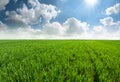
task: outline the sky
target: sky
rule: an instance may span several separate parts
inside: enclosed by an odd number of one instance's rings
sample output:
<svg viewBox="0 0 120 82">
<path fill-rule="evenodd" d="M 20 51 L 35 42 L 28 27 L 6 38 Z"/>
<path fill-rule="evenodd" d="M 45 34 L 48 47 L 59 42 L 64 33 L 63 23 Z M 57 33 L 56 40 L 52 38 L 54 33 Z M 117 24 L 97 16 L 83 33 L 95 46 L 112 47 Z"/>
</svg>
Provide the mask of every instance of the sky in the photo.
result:
<svg viewBox="0 0 120 82">
<path fill-rule="evenodd" d="M 120 0 L 71 0 L 0 0 L 0 39 L 115 39 L 120 40 Z"/>
</svg>

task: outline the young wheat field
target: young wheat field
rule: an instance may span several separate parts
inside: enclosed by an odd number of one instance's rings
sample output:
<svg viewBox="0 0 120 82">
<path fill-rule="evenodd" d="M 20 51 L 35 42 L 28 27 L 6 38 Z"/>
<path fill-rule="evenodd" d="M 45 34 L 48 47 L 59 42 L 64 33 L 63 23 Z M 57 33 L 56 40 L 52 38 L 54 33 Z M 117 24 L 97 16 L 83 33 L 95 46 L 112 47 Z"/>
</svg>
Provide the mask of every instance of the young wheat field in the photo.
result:
<svg viewBox="0 0 120 82">
<path fill-rule="evenodd" d="M 120 82 L 120 40 L 113 40 L 115 41 L 109 40 L 59 40 L 0 40 L 0 82 Z"/>
</svg>

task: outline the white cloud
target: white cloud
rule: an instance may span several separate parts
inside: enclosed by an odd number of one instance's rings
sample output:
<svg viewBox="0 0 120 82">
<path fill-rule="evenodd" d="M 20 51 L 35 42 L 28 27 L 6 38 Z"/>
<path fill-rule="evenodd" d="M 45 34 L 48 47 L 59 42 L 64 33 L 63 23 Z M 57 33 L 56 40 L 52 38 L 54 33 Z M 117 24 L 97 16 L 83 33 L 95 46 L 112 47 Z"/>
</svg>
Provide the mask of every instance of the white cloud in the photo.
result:
<svg viewBox="0 0 120 82">
<path fill-rule="evenodd" d="M 87 32 L 88 28 L 89 25 L 87 23 L 83 22 L 81 22 L 75 18 L 70 18 L 67 20 L 62 24 L 61 24 L 57 22 L 50 23 L 46 23 L 42 28 L 43 29 L 35 29 L 29 26 L 25 28 L 21 27 L 15 29 L 7 30 L 8 31 L 4 33 L 4 37 L 3 37 L 0 36 L 0 38 L 5 38 L 5 37 L 8 38 L 79 38 L 84 37 L 85 33 Z"/>
<path fill-rule="evenodd" d="M 100 19 L 100 23 L 104 25 L 104 27 L 114 27 L 118 28 L 120 25 L 120 21 L 114 22 L 113 18 L 111 17 L 107 17 L 103 19 Z"/>
<path fill-rule="evenodd" d="M 68 18 L 70 19 L 66 20 L 64 24 L 63 25 L 64 29 L 65 28 L 66 33 L 65 34 L 69 36 L 70 35 L 76 34 L 79 35 L 83 34 L 87 32 L 88 28 L 89 25 L 85 22 L 82 22 L 78 20 L 75 18 Z"/>
<path fill-rule="evenodd" d="M 0 21 L 0 32 L 1 32 L 7 29 L 7 26 Z"/>
<path fill-rule="evenodd" d="M 107 17 L 103 19 L 100 19 L 100 23 L 104 25 L 106 27 L 110 27 L 114 25 L 113 20 L 113 18 L 111 17 Z"/>
<path fill-rule="evenodd" d="M 111 40 L 120 40 L 120 29 L 116 30 L 118 31 L 111 32 L 107 30 L 104 26 L 100 25 L 101 26 L 94 26 L 92 30 L 88 32 L 87 33 L 87 37 L 86 35 L 85 39 L 98 39 Z"/>
<path fill-rule="evenodd" d="M 52 5 L 41 4 L 38 0 L 28 0 L 29 4 L 32 5 L 32 8 L 28 9 L 28 7 L 24 4 L 22 8 L 17 9 L 17 12 L 13 11 L 9 11 L 9 13 L 7 10 L 6 15 L 9 17 L 5 20 L 10 21 L 14 21 L 12 22 L 17 21 L 18 24 L 19 22 L 21 26 L 21 23 L 26 24 L 30 24 L 30 25 L 39 23 L 40 21 L 40 17 L 44 17 L 43 18 L 42 22 L 45 24 L 45 23 L 49 23 L 51 19 L 55 18 L 60 12 L 60 10 L 56 10 L 58 9 L 54 6 Z"/>
<path fill-rule="evenodd" d="M 90 33 L 92 38 L 98 39 L 102 39 L 109 38 L 109 33 L 104 27 L 100 25 L 101 26 L 94 26 L 91 33 Z"/>
<path fill-rule="evenodd" d="M 37 0 L 28 0 L 28 2 L 32 7 L 36 7 L 39 3 L 39 1 Z"/>
<path fill-rule="evenodd" d="M 30 26 L 25 27 L 21 27 L 14 29 L 7 29 L 7 26 L 1 22 L 0 25 L 1 29 L 0 27 L 0 39 L 7 39 L 5 38 L 10 39 L 120 39 L 120 26 L 118 30 L 114 32 L 110 32 L 106 29 L 107 28 L 101 25 L 99 26 L 94 26 L 93 29 L 90 30 L 89 24 L 85 23 L 86 22 L 81 22 L 75 18 L 70 18 L 67 20 L 62 24 L 61 24 L 58 22 L 48 23 L 44 25 L 41 29 L 35 29 Z M 120 22 L 118 23 L 120 24 Z"/>
<path fill-rule="evenodd" d="M 106 9 L 106 15 L 117 14 L 120 12 L 120 3 L 117 3 L 117 4 L 113 6 Z"/>
<path fill-rule="evenodd" d="M 6 16 L 7 14 L 8 18 L 6 18 L 6 21 L 13 25 L 14 26 L 18 27 L 25 26 L 27 25 L 27 21 L 20 15 L 18 14 L 14 11 L 6 11 Z"/>
<path fill-rule="evenodd" d="M 28 0 L 29 4 L 31 7 L 30 9 L 24 4 L 22 8 L 20 8 L 15 11 L 6 11 L 6 16 L 7 14 L 8 18 L 6 18 L 6 22 L 7 21 L 15 26 L 17 26 L 17 28 L 12 29 L 8 29 L 9 27 L 0 21 L 0 39 L 54 39 L 52 38 L 57 39 L 120 39 L 120 21 L 115 22 L 112 17 L 107 17 L 103 19 L 100 19 L 100 23 L 103 25 L 93 26 L 93 29 L 87 22 L 83 22 L 73 17 L 72 18 L 68 18 L 63 24 L 61 24 L 58 22 L 51 22 L 51 19 L 55 18 L 60 12 L 60 10 L 56 10 L 58 9 L 54 6 L 52 5 L 40 4 L 38 0 Z M 37 23 L 39 23 L 40 22 L 44 23 L 43 24 L 40 28 L 36 29 L 30 26 Z M 118 29 L 113 32 L 110 32 L 107 28 L 110 27 Z M 113 14 L 112 12 L 111 14 Z"/>
<path fill-rule="evenodd" d="M 29 26 L 30 27 L 22 28 L 24 27 L 20 27 L 15 29 L 8 29 L 0 31 L 0 39 L 31 39 L 42 38 L 40 37 L 44 38 L 42 34 L 41 36 L 41 30 L 39 29 L 34 29 Z"/>
<path fill-rule="evenodd" d="M 7 38 L 5 37 L 7 36 L 5 36 L 8 30 L 8 29 L 7 25 L 6 25 L 0 21 L 0 39 L 3 37 Z"/>
<path fill-rule="evenodd" d="M 54 23 L 49 23 L 44 25 L 43 28 L 43 33 L 46 35 L 55 35 L 53 36 L 59 35 L 59 36 L 63 34 L 64 33 L 64 29 L 61 24 L 57 22 L 52 22 Z"/>
<path fill-rule="evenodd" d="M 45 35 L 56 36 L 71 37 L 79 37 L 87 32 L 89 26 L 86 22 L 82 22 L 78 20 L 75 18 L 71 18 L 67 19 L 63 24 L 57 23 L 59 22 L 48 23 L 44 25 L 42 30 Z"/>
<path fill-rule="evenodd" d="M 101 34 L 99 35 L 103 34 L 106 34 L 107 30 L 102 26 L 94 26 L 93 28 L 93 32 L 96 34 Z"/>
<path fill-rule="evenodd" d="M 51 5 L 40 4 L 42 5 L 40 6 L 41 8 L 40 12 L 41 10 L 41 14 L 45 20 L 45 22 L 49 23 L 49 22 L 51 19 L 56 17 L 60 12 L 60 10 L 57 10 L 55 6 Z"/>
<path fill-rule="evenodd" d="M 6 9 L 5 8 L 5 7 L 9 2 L 9 0 L 0 0 L 0 10 Z"/>
</svg>

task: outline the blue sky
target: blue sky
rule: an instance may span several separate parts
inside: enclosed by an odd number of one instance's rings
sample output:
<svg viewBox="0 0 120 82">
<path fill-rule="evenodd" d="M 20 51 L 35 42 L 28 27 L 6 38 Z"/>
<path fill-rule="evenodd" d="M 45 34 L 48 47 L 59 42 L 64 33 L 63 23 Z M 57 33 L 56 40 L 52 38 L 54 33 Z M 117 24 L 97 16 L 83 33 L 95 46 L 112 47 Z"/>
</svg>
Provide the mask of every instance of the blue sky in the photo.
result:
<svg viewBox="0 0 120 82">
<path fill-rule="evenodd" d="M 74 17 L 80 20 L 85 21 L 91 24 L 95 24 L 93 25 L 99 24 L 99 19 L 106 17 L 105 11 L 108 7 L 112 6 L 117 3 L 120 2 L 120 0 L 107 0 L 101 1 L 103 0 L 98 0 L 97 6 L 96 4 L 94 8 L 90 8 L 90 7 L 85 4 L 87 3 L 84 3 L 84 0 L 41 0 L 41 3 L 49 4 L 53 4 L 54 5 L 58 7 L 56 8 L 58 8 L 62 11 L 61 13 L 55 20 L 60 22 L 62 23 L 66 20 L 71 17 Z M 113 18 L 114 16 L 115 21 L 120 20 L 118 16 L 119 16 L 119 14 L 117 15 L 112 15 Z"/>
<path fill-rule="evenodd" d="M 26 38 L 59 38 L 73 38 L 82 39 L 80 38 L 87 39 L 120 39 L 120 0 L 90 0 L 41 0 L 3 0 L 5 1 L 0 1 L 0 38 Z"/>
</svg>

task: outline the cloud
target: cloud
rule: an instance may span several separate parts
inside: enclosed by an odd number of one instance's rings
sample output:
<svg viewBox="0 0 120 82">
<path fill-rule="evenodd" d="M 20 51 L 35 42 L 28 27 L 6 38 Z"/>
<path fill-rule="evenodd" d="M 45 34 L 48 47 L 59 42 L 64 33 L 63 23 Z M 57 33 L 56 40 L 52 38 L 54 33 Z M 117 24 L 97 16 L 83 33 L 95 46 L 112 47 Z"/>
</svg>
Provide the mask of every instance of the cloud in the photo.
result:
<svg viewBox="0 0 120 82">
<path fill-rule="evenodd" d="M 46 35 L 55 35 L 53 36 L 59 35 L 59 36 L 63 34 L 64 33 L 64 29 L 61 24 L 57 22 L 52 22 L 54 23 L 49 23 L 44 25 L 43 28 L 43 33 Z"/>
<path fill-rule="evenodd" d="M 11 25 L 15 27 L 21 27 L 22 26 L 23 27 L 27 25 L 27 23 L 25 19 L 20 15 L 18 14 L 14 11 L 6 11 L 6 16 L 7 16 L 9 17 L 5 19 L 7 23 L 8 21 L 9 25 Z"/>
<path fill-rule="evenodd" d="M 111 32 L 104 27 L 105 26 L 100 25 L 98 26 L 94 26 L 92 30 L 91 28 L 91 31 L 87 32 L 86 36 L 87 35 L 86 37 L 85 35 L 85 39 L 98 39 L 111 40 L 120 40 L 120 29 L 116 30 L 118 31 Z"/>
<path fill-rule="evenodd" d="M 120 25 L 120 21 L 114 22 L 113 18 L 111 17 L 105 17 L 107 18 L 100 19 L 100 23 L 104 25 L 104 27 L 119 27 Z"/>
<path fill-rule="evenodd" d="M 28 4 L 32 6 L 33 7 L 37 7 L 35 6 L 39 5 L 39 1 L 37 0 L 28 0 Z"/>
<path fill-rule="evenodd" d="M 103 19 L 100 19 L 100 23 L 104 25 L 106 27 L 111 27 L 115 25 L 114 21 L 113 23 L 113 18 L 111 17 L 107 17 Z"/>
<path fill-rule="evenodd" d="M 5 8 L 5 7 L 9 2 L 9 0 L 0 0 L 0 10 L 6 9 Z"/>
<path fill-rule="evenodd" d="M 87 31 L 89 26 L 86 22 L 82 22 L 77 19 L 72 17 L 72 18 L 67 19 L 63 24 L 61 24 L 58 22 L 48 23 L 44 25 L 42 30 L 45 35 L 56 36 L 71 37 L 77 37 L 75 36 L 80 37 L 83 33 L 84 35 Z"/>
<path fill-rule="evenodd" d="M 41 4 L 41 11 L 40 9 L 41 13 L 41 14 L 45 20 L 45 22 L 49 23 L 49 22 L 52 18 L 56 18 L 60 12 L 61 11 L 56 9 L 58 8 L 54 7 L 56 6 L 50 5 Z"/>
<path fill-rule="evenodd" d="M 0 21 L 0 39 L 3 37 L 7 38 L 6 35 L 6 34 L 8 30 L 8 29 L 7 25 L 6 25 Z"/>
<path fill-rule="evenodd" d="M 118 14 L 120 11 L 120 3 L 118 3 L 113 6 L 106 9 L 106 15 Z"/>
<path fill-rule="evenodd" d="M 24 33 L 27 38 L 26 34 L 27 35 L 31 35 L 29 37 L 34 35 L 35 34 L 39 34 L 34 36 L 36 36 L 41 35 L 39 36 L 47 37 L 45 36 L 50 37 L 58 37 L 56 36 L 61 37 L 59 36 L 64 37 L 68 37 L 69 35 L 69 37 L 73 36 L 74 37 L 75 35 L 80 36 L 85 33 L 86 33 L 87 30 L 89 25 L 85 22 L 82 22 L 75 18 L 70 18 L 67 20 L 62 24 L 61 24 L 58 22 L 54 22 L 50 23 L 51 19 L 55 18 L 60 13 L 60 9 L 59 11 L 55 6 L 51 5 L 42 4 L 37 0 L 28 0 L 29 5 L 31 5 L 31 8 L 28 8 L 27 5 L 24 4 L 22 8 L 20 8 L 15 11 L 6 11 L 6 15 L 8 16 L 6 19 L 6 21 L 14 26 L 18 28 L 11 30 L 9 30 L 10 35 L 15 35 L 19 36 L 20 34 L 19 35 L 20 31 L 22 35 L 21 35 L 22 37 Z M 37 29 L 41 31 L 36 31 L 36 29 L 32 28 L 31 25 L 34 24 L 41 22 L 42 20 L 43 26 L 40 28 Z M 32 34 L 27 34 L 30 33 Z M 13 34 L 14 33 L 16 34 Z"/>
<path fill-rule="evenodd" d="M 0 21 L 0 32 L 1 32 L 7 29 L 7 26 Z"/>
<path fill-rule="evenodd" d="M 3 30 L 0 29 L 1 30 L 0 33 L 0 39 L 36 39 L 36 38 L 40 39 L 41 37 L 44 38 L 42 34 L 41 36 L 41 30 L 39 29 L 33 29 L 33 28 L 29 26 L 29 27 L 24 28 L 22 27 L 17 28 L 13 29 L 3 29 L 5 30 L 1 29 Z"/>
<path fill-rule="evenodd" d="M 1 22 L 0 23 L 0 39 L 120 39 L 120 26 L 119 26 L 118 30 L 113 32 L 109 32 L 104 25 L 94 26 L 91 30 L 89 24 L 85 22 L 81 22 L 81 21 L 75 18 L 70 18 L 68 19 L 62 24 L 61 24 L 58 22 L 46 23 L 42 28 L 36 29 L 35 29 L 30 26 L 24 27 L 25 28 L 21 27 L 12 29 L 8 29 L 8 26 L 7 26 Z M 120 25 L 120 22 L 119 23 Z"/>
<path fill-rule="evenodd" d="M 35 29 L 30 26 L 29 26 L 22 28 L 24 27 L 20 27 L 15 29 L 10 29 L 8 30 L 7 28 L 7 32 L 4 33 L 4 37 L 1 38 L 5 38 L 7 35 L 7 38 L 78 38 L 82 37 L 82 35 L 86 33 L 88 29 L 88 25 L 89 26 L 87 23 L 83 22 L 80 21 L 75 18 L 70 18 L 67 20 L 62 24 L 61 24 L 58 22 L 46 23 L 42 28 L 36 29 Z"/>
<path fill-rule="evenodd" d="M 6 17 L 7 15 L 6 21 L 13 26 L 17 27 L 16 28 L 10 29 L 9 26 L 8 26 L 2 22 L 0 22 L 0 39 L 120 39 L 120 21 L 113 21 L 115 20 L 111 17 L 107 17 L 99 20 L 101 24 L 97 26 L 92 26 L 90 25 L 86 22 L 82 22 L 82 21 L 77 19 L 73 17 L 69 18 L 63 23 L 62 24 L 56 21 L 50 21 L 53 19 L 57 17 L 60 12 L 60 10 L 56 9 L 58 8 L 52 5 L 42 4 L 37 0 L 28 0 L 28 5 L 23 4 L 23 7 L 18 9 L 14 11 L 6 11 Z M 34 27 L 31 26 L 35 24 L 40 24 L 42 25 L 37 27 L 39 28 L 35 29 Z M 107 29 L 110 27 L 114 29 L 118 29 L 112 32 L 111 32 Z M 112 12 L 111 12 L 111 14 L 116 14 Z M 30 8 L 27 7 L 30 6 Z"/>
<path fill-rule="evenodd" d="M 66 34 L 65 32 L 66 35 L 71 35 L 75 34 L 80 35 L 86 33 L 87 29 L 88 31 L 88 26 L 89 26 L 86 22 L 82 22 L 78 20 L 75 18 L 71 18 L 67 19 L 63 25 L 63 26 L 65 29 Z"/>
<path fill-rule="evenodd" d="M 107 30 L 102 26 L 94 26 L 93 29 L 93 33 L 98 34 L 102 35 L 100 34 L 106 34 L 107 32 Z"/>
<path fill-rule="evenodd" d="M 40 22 L 41 16 L 43 19 L 42 21 L 45 25 L 45 23 L 49 23 L 51 19 L 55 18 L 60 12 L 60 10 L 56 10 L 58 9 L 54 6 L 52 5 L 41 4 L 38 0 L 28 0 L 29 5 L 31 5 L 31 8 L 28 8 L 27 5 L 24 4 L 22 8 L 19 8 L 15 11 L 7 11 L 6 14 L 8 17 L 7 19 L 6 17 L 6 21 L 7 21 L 14 25 L 14 24 L 23 25 L 30 25 L 39 24 Z"/>
<path fill-rule="evenodd" d="M 110 35 L 108 31 L 107 32 L 107 28 L 106 30 L 103 26 L 99 25 L 100 26 L 94 26 L 91 33 L 90 33 L 92 38 L 98 39 L 102 39 L 109 38 L 109 34 Z"/>
</svg>

